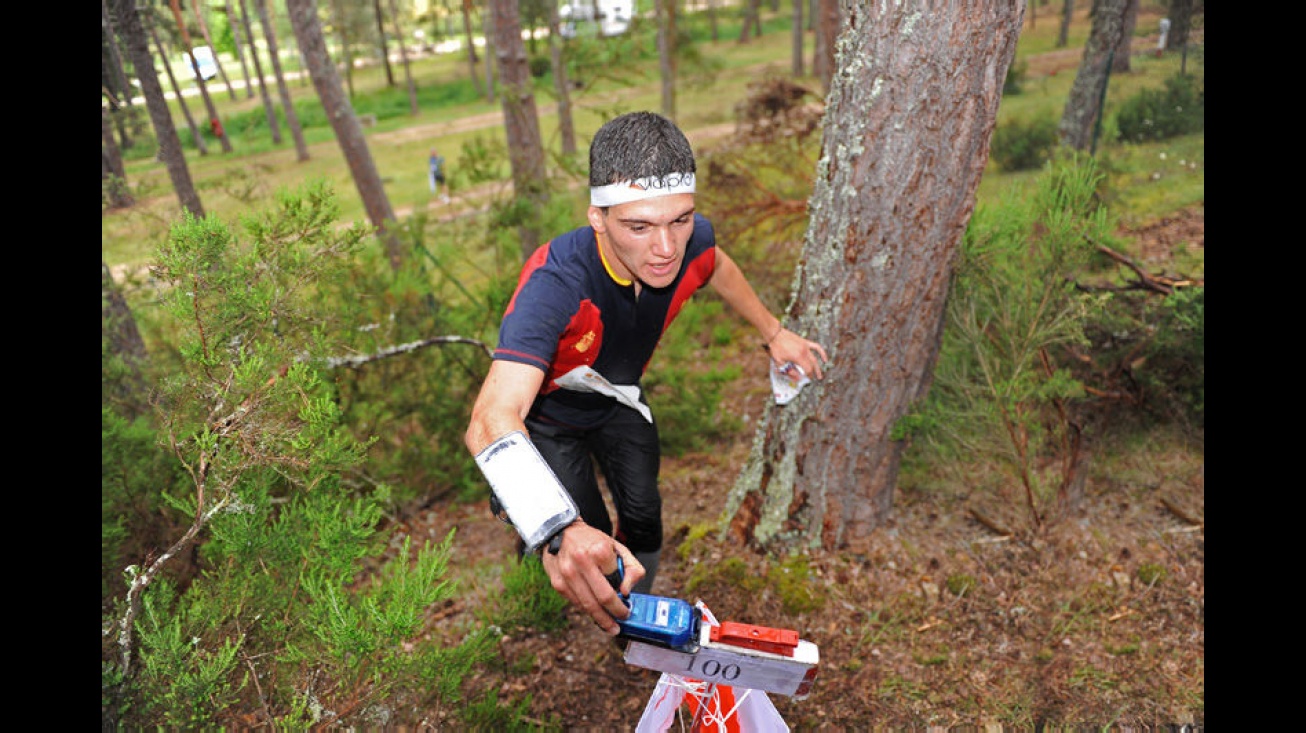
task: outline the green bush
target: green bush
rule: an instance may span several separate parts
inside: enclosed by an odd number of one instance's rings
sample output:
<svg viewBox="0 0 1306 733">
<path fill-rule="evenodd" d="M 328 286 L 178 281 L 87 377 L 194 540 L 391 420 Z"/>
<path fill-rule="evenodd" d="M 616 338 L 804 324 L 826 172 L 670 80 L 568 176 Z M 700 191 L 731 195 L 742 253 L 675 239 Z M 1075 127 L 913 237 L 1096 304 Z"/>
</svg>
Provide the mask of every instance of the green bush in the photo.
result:
<svg viewBox="0 0 1306 733">
<path fill-rule="evenodd" d="M 896 422 L 894 437 L 912 436 L 941 450 L 955 449 L 990 462 L 1017 482 L 1032 528 L 1039 528 L 1067 491 L 1068 449 L 1079 426 L 1072 409 L 1084 395 L 1083 385 L 1048 357 L 1066 347 L 1086 344 L 1085 324 L 1100 306 L 1098 297 L 1076 289 L 1074 278 L 1088 264 L 1095 242 L 1109 241 L 1113 223 L 1095 196 L 1100 175 L 1091 157 L 1072 155 L 1049 166 L 1029 192 L 1009 191 L 997 207 L 977 207 L 963 238 L 955 279 L 947 301 L 947 322 L 929 396 L 920 410 Z"/>
<path fill-rule="evenodd" d="M 1037 169 L 1049 160 L 1058 143 L 1057 121 L 1051 118 L 1041 117 L 1028 120 L 1013 120 L 1000 125 L 995 129 L 989 155 L 1001 169 L 1008 172 Z"/>
<path fill-rule="evenodd" d="M 1116 124 L 1119 139 L 1126 142 L 1156 141 L 1204 130 L 1204 90 L 1200 82 L 1192 76 L 1179 74 L 1166 79 L 1164 90 L 1145 89 L 1124 102 L 1116 116 Z"/>
<path fill-rule="evenodd" d="M 172 319 L 179 366 L 154 384 L 158 424 L 126 421 L 105 404 L 102 551 L 106 579 L 115 572 L 127 583 L 106 584 L 103 610 L 102 681 L 102 710 L 107 726 L 214 728 L 234 723 L 232 710 L 262 709 L 271 727 L 298 729 L 331 721 L 364 696 L 373 701 L 356 711 L 361 720 L 384 719 L 398 705 L 458 703 L 462 678 L 492 654 L 494 635 L 474 628 L 452 647 L 425 633 L 429 609 L 457 592 L 446 577 L 453 531 L 442 541 L 388 543 L 380 522 L 393 497 L 386 483 L 359 474 L 375 425 L 349 424 L 345 405 L 359 386 L 337 377 L 334 356 L 357 352 L 372 329 L 358 328 L 406 305 L 406 288 L 357 290 L 358 269 L 368 267 L 363 227 L 339 228 L 335 198 L 325 183 L 312 182 L 301 191 L 278 193 L 278 211 L 249 213 L 237 232 L 216 218 L 183 214 L 155 257 L 164 310 Z M 147 554 L 127 544 L 151 516 L 163 516 Z M 172 569 L 191 562 L 199 572 L 174 583 Z"/>
<path fill-rule="evenodd" d="M 542 78 L 551 71 L 551 63 L 550 59 L 544 56 L 531 56 L 528 63 L 530 75 L 534 78 Z"/>
<path fill-rule="evenodd" d="M 488 622 L 497 626 L 505 632 L 521 629 L 532 629 L 545 632 L 561 630 L 567 626 L 566 610 L 569 604 L 565 597 L 554 590 L 538 556 L 530 553 L 518 561 L 513 561 L 503 575 L 504 592 L 495 599 Z"/>
<path fill-rule="evenodd" d="M 1003 95 L 1016 95 L 1022 92 L 1028 69 L 1028 60 L 1022 59 L 1017 61 L 1013 61 L 1009 66 L 1004 80 L 1003 91 Z"/>
</svg>

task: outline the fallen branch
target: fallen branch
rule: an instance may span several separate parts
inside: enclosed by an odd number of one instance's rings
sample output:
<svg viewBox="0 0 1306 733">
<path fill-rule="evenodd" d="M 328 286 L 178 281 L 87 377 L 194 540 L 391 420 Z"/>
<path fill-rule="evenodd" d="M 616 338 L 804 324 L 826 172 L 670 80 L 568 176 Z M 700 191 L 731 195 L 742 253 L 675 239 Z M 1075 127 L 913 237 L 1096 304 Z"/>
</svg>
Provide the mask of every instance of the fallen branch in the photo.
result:
<svg viewBox="0 0 1306 733">
<path fill-rule="evenodd" d="M 478 340 L 459 336 L 441 336 L 416 341 L 385 348 L 373 354 L 348 357 L 327 357 L 326 362 L 330 368 L 345 367 L 355 368 L 364 364 L 399 354 L 408 353 L 424 347 L 440 344 L 459 343 L 479 346 L 487 356 L 493 357 L 493 350 L 483 342 Z"/>
<path fill-rule="evenodd" d="M 1161 497 L 1160 502 L 1169 511 L 1192 527 L 1204 527 L 1204 520 L 1199 518 L 1193 517 L 1180 507 L 1166 497 Z"/>
<path fill-rule="evenodd" d="M 1009 538 L 1013 536 L 1014 532 L 1008 529 L 1000 523 L 984 514 L 977 508 L 972 507 L 967 510 L 975 519 L 988 528 L 1001 536 Z"/>
<path fill-rule="evenodd" d="M 1173 294 L 1176 289 L 1202 284 L 1202 281 L 1186 278 L 1173 278 L 1162 275 L 1152 275 L 1131 258 L 1104 245 L 1096 244 L 1096 249 L 1118 263 L 1124 265 L 1133 271 L 1138 277 L 1138 282 L 1126 288 L 1133 289 L 1139 288 L 1167 295 Z M 1121 289 L 1108 286 L 1100 286 L 1092 289 Z"/>
</svg>

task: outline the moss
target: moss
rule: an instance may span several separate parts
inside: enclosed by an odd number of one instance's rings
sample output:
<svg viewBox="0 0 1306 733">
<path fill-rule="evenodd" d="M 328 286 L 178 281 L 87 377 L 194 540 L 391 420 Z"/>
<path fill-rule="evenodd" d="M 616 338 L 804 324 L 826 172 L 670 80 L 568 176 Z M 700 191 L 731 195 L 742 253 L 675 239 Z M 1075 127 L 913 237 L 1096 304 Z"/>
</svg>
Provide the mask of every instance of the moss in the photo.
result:
<svg viewBox="0 0 1306 733">
<path fill-rule="evenodd" d="M 676 553 L 680 560 L 684 561 L 689 557 L 698 541 L 705 537 L 714 529 L 714 525 L 707 523 L 701 523 L 689 527 L 685 539 L 676 547 Z"/>
<path fill-rule="evenodd" d="M 784 612 L 791 614 L 800 614 L 819 610 L 824 607 L 826 600 L 825 594 L 814 589 L 806 555 L 795 554 L 767 571 L 767 582 L 776 592 L 780 599 Z"/>
<path fill-rule="evenodd" d="M 700 588 L 721 585 L 728 586 L 752 593 L 762 590 L 765 584 L 762 579 L 751 572 L 747 565 L 740 558 L 728 558 L 718 563 L 700 563 L 694 567 L 686 584 L 686 592 L 692 594 Z"/>
<path fill-rule="evenodd" d="M 953 574 L 948 577 L 945 582 L 945 586 L 949 592 L 959 597 L 967 594 L 976 587 L 978 583 L 974 577 L 966 574 Z"/>
<path fill-rule="evenodd" d="M 1162 565 L 1154 563 L 1144 563 L 1137 569 L 1136 576 L 1139 581 L 1148 586 L 1152 586 L 1160 582 L 1166 578 L 1167 574 L 1166 568 Z"/>
</svg>

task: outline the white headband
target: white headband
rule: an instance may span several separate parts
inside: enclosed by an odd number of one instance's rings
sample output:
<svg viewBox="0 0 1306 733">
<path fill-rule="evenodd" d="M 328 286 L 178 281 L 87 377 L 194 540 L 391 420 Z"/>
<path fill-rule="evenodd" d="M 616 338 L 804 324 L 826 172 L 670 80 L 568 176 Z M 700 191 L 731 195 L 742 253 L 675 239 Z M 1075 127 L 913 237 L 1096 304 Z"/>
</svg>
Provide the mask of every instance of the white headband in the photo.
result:
<svg viewBox="0 0 1306 733">
<path fill-rule="evenodd" d="M 673 173 L 660 177 L 655 176 L 590 188 L 591 195 L 590 206 L 607 207 L 660 196 L 684 193 L 695 193 L 695 175 L 693 172 Z"/>
</svg>

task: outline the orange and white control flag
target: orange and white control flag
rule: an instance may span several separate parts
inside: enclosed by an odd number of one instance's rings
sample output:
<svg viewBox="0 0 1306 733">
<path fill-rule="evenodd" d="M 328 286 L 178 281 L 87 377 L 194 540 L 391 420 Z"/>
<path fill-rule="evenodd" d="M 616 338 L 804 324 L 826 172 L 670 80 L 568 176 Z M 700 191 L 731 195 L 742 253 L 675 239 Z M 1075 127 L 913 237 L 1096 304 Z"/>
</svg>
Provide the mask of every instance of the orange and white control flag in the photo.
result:
<svg viewBox="0 0 1306 733">
<path fill-rule="evenodd" d="M 738 690 L 726 685 L 710 684 L 700 680 L 662 673 L 636 729 L 636 733 L 665 733 L 675 721 L 683 702 L 689 711 L 691 733 L 788 733 L 789 728 L 764 691 L 748 689 Z M 701 610 L 704 623 L 714 626 L 720 625 L 705 604 L 699 601 L 697 605 Z"/>
</svg>

